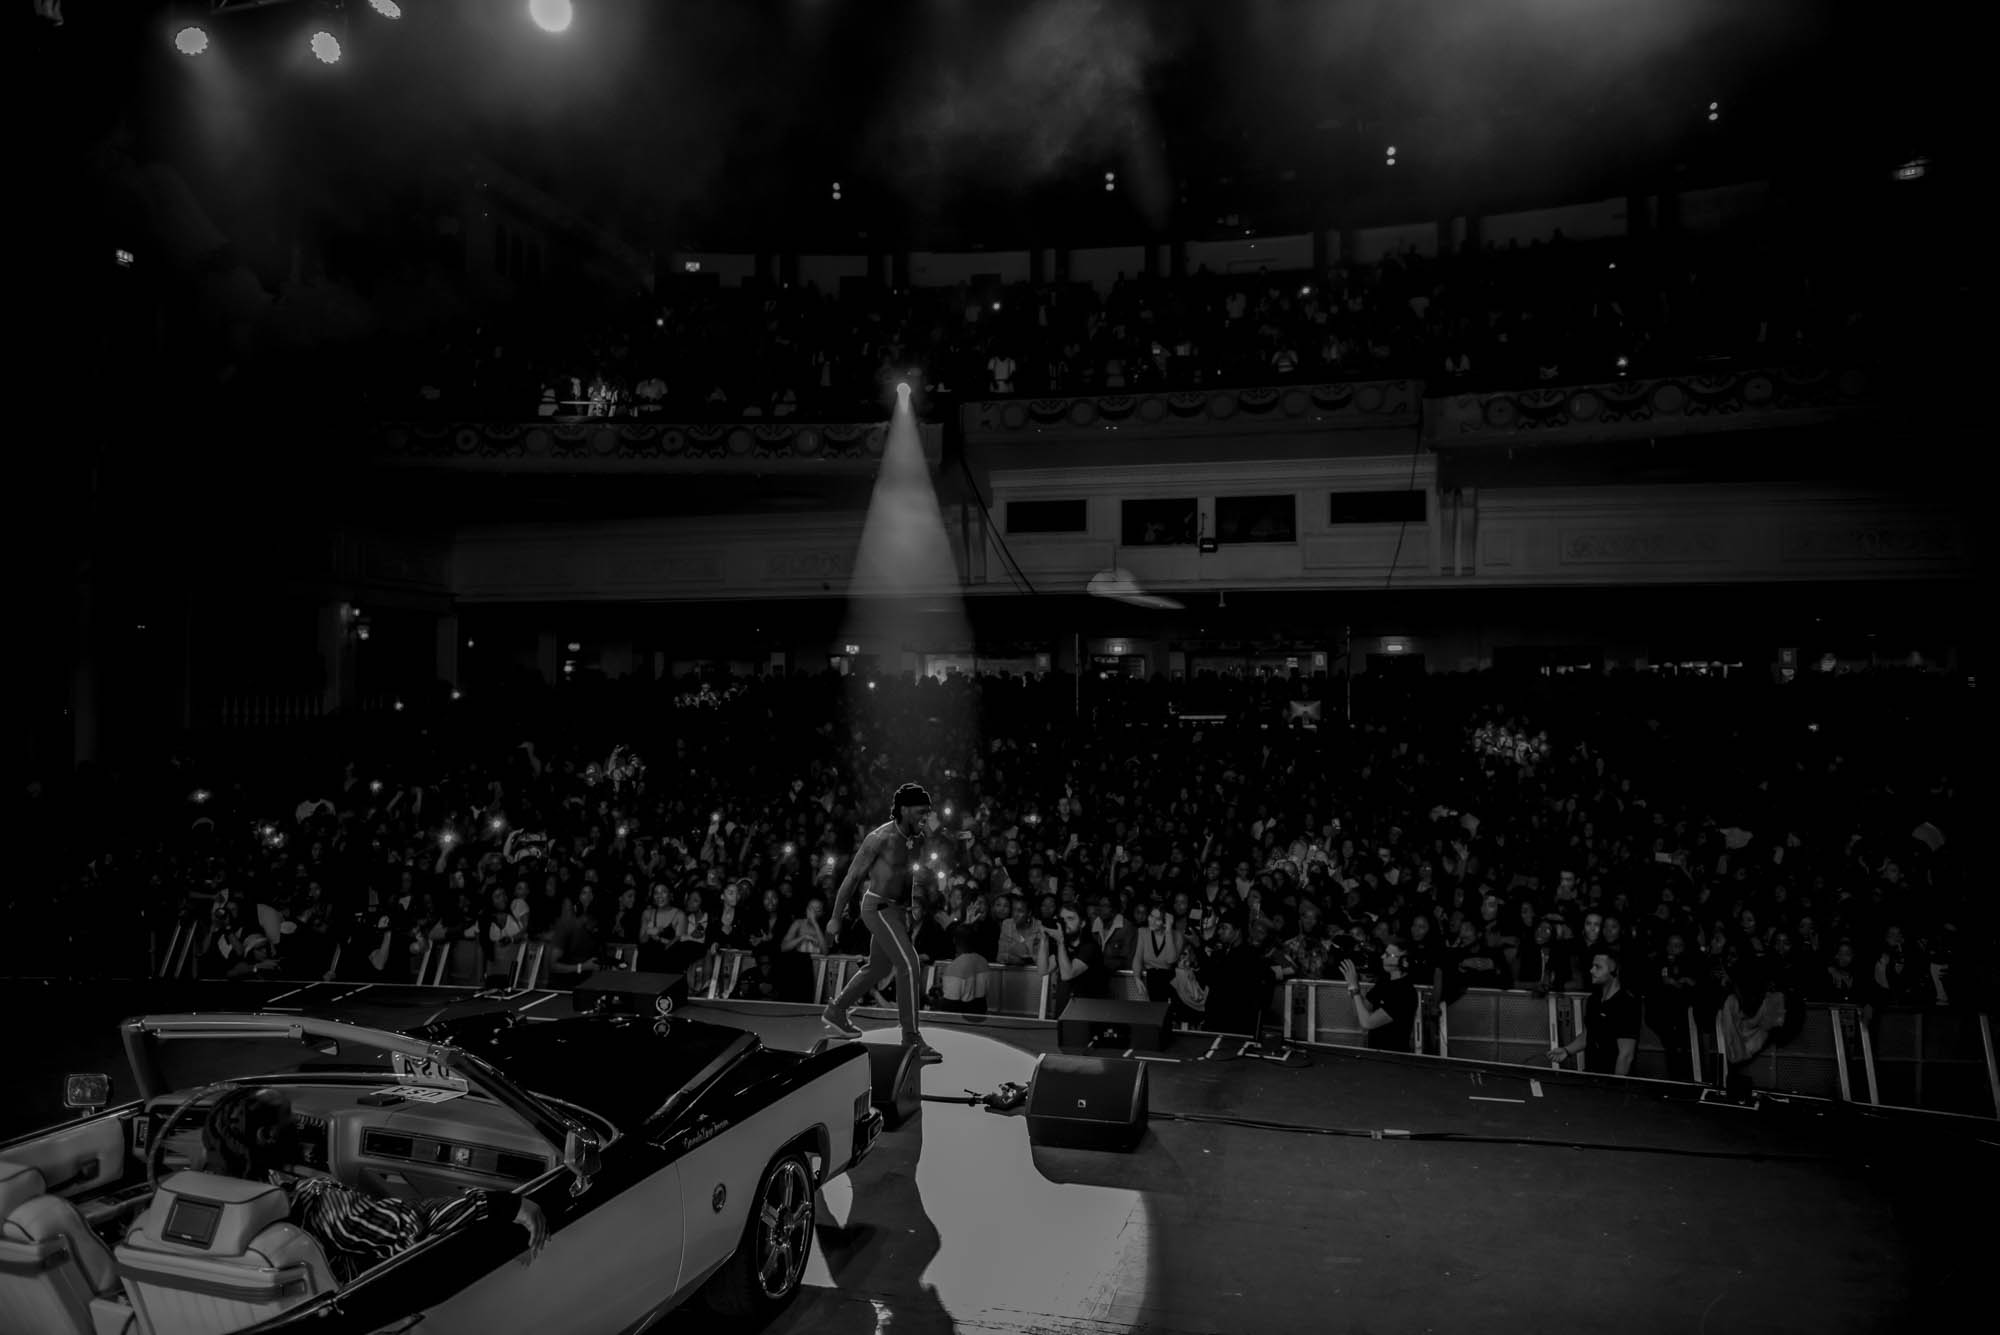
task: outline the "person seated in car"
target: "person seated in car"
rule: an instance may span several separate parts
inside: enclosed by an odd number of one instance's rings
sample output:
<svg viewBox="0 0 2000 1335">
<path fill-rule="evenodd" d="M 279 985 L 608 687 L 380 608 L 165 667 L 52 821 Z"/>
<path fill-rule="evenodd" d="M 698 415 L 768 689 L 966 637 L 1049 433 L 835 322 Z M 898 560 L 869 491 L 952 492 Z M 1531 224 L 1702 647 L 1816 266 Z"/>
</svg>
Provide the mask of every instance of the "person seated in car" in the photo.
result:
<svg viewBox="0 0 2000 1335">
<path fill-rule="evenodd" d="M 234 1088 L 224 1093 L 210 1111 L 203 1133 L 207 1172 L 278 1185 L 286 1191 L 291 1207 L 288 1220 L 318 1241 L 332 1272 L 343 1283 L 427 1238 L 482 1220 L 517 1222 L 528 1234 L 529 1242 L 523 1265 L 533 1260 L 547 1237 L 543 1213 L 532 1201 L 512 1193 L 475 1188 L 457 1196 L 409 1202 L 354 1190 L 328 1178 L 297 1178 L 290 1170 L 302 1160 L 290 1100 L 282 1091 L 266 1088 Z"/>
</svg>

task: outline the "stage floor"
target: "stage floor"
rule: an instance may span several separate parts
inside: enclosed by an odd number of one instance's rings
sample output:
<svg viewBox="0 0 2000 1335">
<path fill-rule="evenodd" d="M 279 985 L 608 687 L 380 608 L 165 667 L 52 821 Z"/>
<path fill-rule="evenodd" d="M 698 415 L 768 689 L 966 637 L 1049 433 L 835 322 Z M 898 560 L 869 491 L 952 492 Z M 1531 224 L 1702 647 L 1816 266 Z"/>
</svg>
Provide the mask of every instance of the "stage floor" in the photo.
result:
<svg viewBox="0 0 2000 1335">
<path fill-rule="evenodd" d="M 1232 1056 L 1241 1042 L 1180 1034 L 1150 1068 L 1152 1126 L 1132 1155 L 1031 1147 L 1024 1118 L 938 1102 L 893 1132 L 854 1174 L 828 1187 L 806 1289 L 769 1335 L 918 1335 L 954 1331 L 991 1335 L 1514 1331 L 1865 1332 L 1915 1329 L 1986 1308 L 1987 1230 L 1954 1214 L 1958 1201 L 1985 1217 L 2000 1127 L 1945 1118 L 1914 1121 L 1805 1101 L 1738 1109 L 1677 1086 L 1606 1081 L 1541 1070 L 1310 1048 L 1302 1066 Z M 59 1077 L 65 1070 L 107 1070 L 131 1092 L 112 1026 L 137 1011 L 338 1004 L 361 1023 L 408 992 L 347 986 L 121 984 L 113 988 L 7 982 L 0 994 L 33 1021 L 0 1130 L 10 1136 L 59 1117 Z M 1025 1081 L 1056 1040 L 1052 1025 L 997 1018 L 924 1027 L 946 1061 L 923 1072 L 926 1097 L 984 1094 L 1007 1080 Z M 825 1033 L 806 1008 L 699 1002 L 688 1013 L 753 1030 L 774 1046 L 807 1048 Z M 539 1016 L 567 1012 L 568 997 L 542 992 L 509 1003 Z M 862 1012 L 869 1042 L 895 1040 L 889 1016 Z M 721 1334 L 725 1326 L 688 1314 L 660 1328 Z"/>
</svg>

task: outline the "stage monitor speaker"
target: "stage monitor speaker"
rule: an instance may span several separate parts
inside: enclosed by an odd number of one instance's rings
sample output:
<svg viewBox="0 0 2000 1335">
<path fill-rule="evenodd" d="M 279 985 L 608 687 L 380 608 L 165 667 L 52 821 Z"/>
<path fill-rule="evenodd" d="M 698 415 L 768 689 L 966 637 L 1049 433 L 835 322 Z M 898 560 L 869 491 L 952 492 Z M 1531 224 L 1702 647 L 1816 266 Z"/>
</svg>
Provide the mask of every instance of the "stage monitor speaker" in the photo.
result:
<svg viewBox="0 0 2000 1335">
<path fill-rule="evenodd" d="M 1058 1020 L 1058 1043 L 1063 1049 L 1095 1049 L 1122 1052 L 1128 1050 L 1164 1051 L 1168 1043 L 1170 1005 L 1165 1002 L 1075 998 L 1068 1003 Z"/>
<path fill-rule="evenodd" d="M 601 970 L 593 973 L 577 985 L 572 995 L 573 1005 L 579 1013 L 605 1011 L 664 1016 L 688 1004 L 688 986 L 685 974 L 639 972 L 620 970 Z"/>
<path fill-rule="evenodd" d="M 884 1113 L 884 1129 L 894 1129 L 919 1112 L 921 1104 L 921 1065 L 911 1048 L 896 1043 L 864 1043 L 870 1062 L 872 1086 L 871 1102 Z"/>
<path fill-rule="evenodd" d="M 1038 1062 L 1027 1097 L 1027 1118 L 1031 1145 L 1127 1152 L 1132 1151 L 1144 1136 L 1148 1113 L 1148 1078 L 1146 1062 L 1132 1059 L 1089 1057 L 1049 1052 Z"/>
</svg>

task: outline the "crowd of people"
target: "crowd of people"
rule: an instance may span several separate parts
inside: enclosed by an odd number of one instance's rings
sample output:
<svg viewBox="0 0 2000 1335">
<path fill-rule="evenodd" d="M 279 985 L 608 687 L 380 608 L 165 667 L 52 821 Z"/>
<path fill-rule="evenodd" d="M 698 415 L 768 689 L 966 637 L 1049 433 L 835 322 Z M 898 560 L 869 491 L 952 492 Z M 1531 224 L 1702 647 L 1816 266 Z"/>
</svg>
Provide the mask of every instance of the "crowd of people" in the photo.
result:
<svg viewBox="0 0 2000 1335">
<path fill-rule="evenodd" d="M 827 916 L 860 835 L 886 818 L 890 790 L 913 779 L 932 794 L 932 824 L 916 852 L 914 940 L 921 957 L 949 965 L 933 1006 L 977 1005 L 972 979 L 990 962 L 1043 968 L 1062 999 L 1105 989 L 1112 971 L 1132 969 L 1183 1023 L 1255 1033 L 1280 979 L 1378 979 L 1377 1000 L 1422 983 L 1445 1005 L 1471 988 L 1624 991 L 1668 1049 L 1685 1061 L 1689 1010 L 1707 1025 L 1722 1012 L 1749 1048 L 1788 1039 L 1807 1000 L 1929 1007 L 1990 1004 L 1995 935 L 1959 856 L 1966 795 L 1958 737 L 1968 688 L 1951 678 L 1900 672 L 1773 683 L 1615 675 L 1530 684 L 1484 672 L 1357 684 L 1352 724 L 1339 718 L 1340 682 L 1305 676 L 1199 682 L 1205 718 L 1179 717 L 1193 682 L 1091 681 L 1079 719 L 1071 678 L 1002 676 L 861 682 L 833 674 L 749 678 L 706 696 L 679 683 L 576 686 L 541 700 L 317 723 L 275 750 L 186 752 L 154 769 L 84 773 L 29 793 L 27 819 L 62 851 L 42 878 L 15 879 L 8 911 L 15 972 L 132 971 L 184 919 L 195 921 L 202 974 L 320 977 L 339 948 L 341 977 L 408 980 L 435 946 L 452 982 L 503 981 L 532 941 L 559 987 L 636 950 L 639 966 L 703 972 L 724 949 L 749 951 L 736 995 L 806 1000 L 814 956 L 867 951 L 866 929 Z M 1357 1004 L 1371 1042 L 1405 1043 L 1408 1028 L 1365 1019 L 1379 1004 Z M 1306 727 L 1291 702 L 1323 696 L 1325 721 Z"/>
<path fill-rule="evenodd" d="M 919 370 L 937 403 L 984 398 L 1130 393 L 1412 376 L 1443 388 L 1557 385 L 1732 366 L 1840 365 L 1871 356 L 1884 311 L 1866 284 L 1820 272 L 1798 251 L 1736 236 L 1569 241 L 1558 231 L 1550 240 L 1428 255 L 1407 248 L 1374 262 L 1338 261 L 1322 271 L 1196 272 L 1180 277 L 1121 276 L 1104 290 L 1085 282 L 998 283 L 915 288 L 852 282 L 831 293 L 812 284 L 674 285 L 581 328 L 577 311 L 488 313 L 473 328 L 396 351 L 383 370 L 395 387 L 384 413 L 515 419 L 586 416 L 683 421 L 760 419 L 868 420 L 883 413 L 885 381 Z"/>
</svg>

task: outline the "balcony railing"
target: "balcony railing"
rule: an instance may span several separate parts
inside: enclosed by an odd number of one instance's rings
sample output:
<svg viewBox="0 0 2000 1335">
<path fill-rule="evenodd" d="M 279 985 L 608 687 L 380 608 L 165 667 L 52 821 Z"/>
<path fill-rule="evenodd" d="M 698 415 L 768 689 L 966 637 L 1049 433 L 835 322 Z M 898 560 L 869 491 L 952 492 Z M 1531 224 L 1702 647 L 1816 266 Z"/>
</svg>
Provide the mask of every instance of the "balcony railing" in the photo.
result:
<svg viewBox="0 0 2000 1335">
<path fill-rule="evenodd" d="M 1584 443 L 1816 425 L 1852 414 L 1869 402 L 1869 379 L 1860 371 L 1823 368 L 1739 369 L 1508 389 L 1457 390 L 1451 383 L 1401 379 L 975 401 L 959 409 L 967 442 L 981 446 L 1189 439 L 1376 432 L 1400 451 L 1414 430 L 1432 450 L 1558 442 Z M 388 423 L 379 430 L 379 456 L 390 465 L 483 470 L 720 473 L 763 471 L 854 473 L 876 469 L 887 441 L 887 423 L 711 422 L 673 424 L 609 419 L 507 423 Z M 925 454 L 935 467 L 941 456 L 943 428 L 931 422 L 920 427 Z"/>
</svg>

